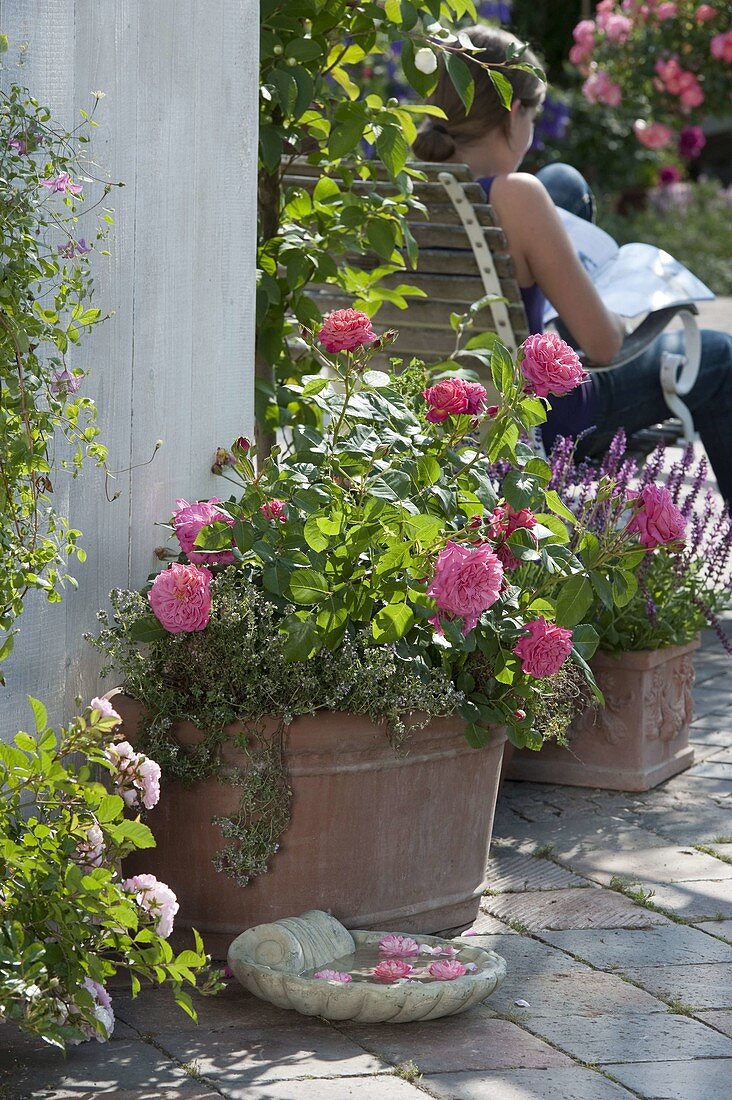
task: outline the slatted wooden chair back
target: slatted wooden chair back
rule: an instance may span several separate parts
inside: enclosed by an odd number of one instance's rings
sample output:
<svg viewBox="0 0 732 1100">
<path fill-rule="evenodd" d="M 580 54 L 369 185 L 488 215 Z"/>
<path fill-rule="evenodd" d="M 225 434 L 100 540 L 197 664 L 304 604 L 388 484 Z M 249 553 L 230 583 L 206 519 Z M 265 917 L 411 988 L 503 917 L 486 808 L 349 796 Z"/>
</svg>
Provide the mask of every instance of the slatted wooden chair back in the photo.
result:
<svg viewBox="0 0 732 1100">
<path fill-rule="evenodd" d="M 406 310 L 385 302 L 377 313 L 378 329 L 397 328 L 400 339 L 389 351 L 408 362 L 413 356 L 432 364 L 448 357 L 455 347 L 455 335 L 450 322 L 450 314 L 466 312 L 471 305 L 488 295 L 504 298 L 507 302 L 488 305 L 479 311 L 472 333 L 494 331 L 512 352 L 530 333 L 507 241 L 481 186 L 474 181 L 468 166 L 421 163 L 415 165 L 427 178 L 414 184 L 414 195 L 425 205 L 427 217 L 416 211 L 408 220 L 419 249 L 417 270 L 398 271 L 382 280 L 378 285 L 392 289 L 405 282 L 424 290 L 426 298 L 412 297 Z M 353 305 L 353 298 L 331 283 L 312 286 L 311 295 L 323 313 Z M 298 160 L 284 173 L 287 184 L 311 193 L 322 173 L 320 169 Z M 354 182 L 353 190 L 393 196 L 396 188 L 386 179 Z M 348 258 L 348 265 L 368 270 L 385 262 L 375 254 Z"/>
</svg>

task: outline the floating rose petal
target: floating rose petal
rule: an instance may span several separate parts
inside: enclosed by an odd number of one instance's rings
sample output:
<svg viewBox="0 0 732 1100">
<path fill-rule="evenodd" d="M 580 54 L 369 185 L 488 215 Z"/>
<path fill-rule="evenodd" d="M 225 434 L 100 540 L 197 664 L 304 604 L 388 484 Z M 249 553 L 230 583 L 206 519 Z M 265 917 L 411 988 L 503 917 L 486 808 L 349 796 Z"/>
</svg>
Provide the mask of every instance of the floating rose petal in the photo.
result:
<svg viewBox="0 0 732 1100">
<path fill-rule="evenodd" d="M 517 1007 L 524 1008 L 531 1008 L 530 1003 L 524 999 L 518 999 L 514 1002 Z"/>
<path fill-rule="evenodd" d="M 351 975 L 346 972 L 341 972 L 330 969 L 324 969 L 313 974 L 314 978 L 319 979 L 339 982 L 342 983 L 349 983 L 353 980 Z"/>
</svg>

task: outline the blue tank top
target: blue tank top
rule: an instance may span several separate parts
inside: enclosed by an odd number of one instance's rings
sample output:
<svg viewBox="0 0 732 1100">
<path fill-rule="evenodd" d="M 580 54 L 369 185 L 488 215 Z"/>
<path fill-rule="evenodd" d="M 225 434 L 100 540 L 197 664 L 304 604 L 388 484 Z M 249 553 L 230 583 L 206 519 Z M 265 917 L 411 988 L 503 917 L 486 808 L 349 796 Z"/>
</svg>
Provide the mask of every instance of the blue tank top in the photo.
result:
<svg viewBox="0 0 732 1100">
<path fill-rule="evenodd" d="M 550 397 L 552 408 L 548 411 L 547 422 L 541 427 L 544 448 L 549 452 L 558 436 L 571 436 L 575 438 L 582 432 L 595 425 L 597 421 L 598 398 L 595 377 L 591 374 L 588 382 L 579 386 L 564 397 Z M 538 284 L 535 283 L 528 287 L 519 287 L 526 312 L 530 334 L 541 333 L 544 329 L 543 320 L 545 296 Z M 495 176 L 479 177 L 477 181 L 483 187 L 487 201 L 490 201 L 490 191 Z"/>
</svg>

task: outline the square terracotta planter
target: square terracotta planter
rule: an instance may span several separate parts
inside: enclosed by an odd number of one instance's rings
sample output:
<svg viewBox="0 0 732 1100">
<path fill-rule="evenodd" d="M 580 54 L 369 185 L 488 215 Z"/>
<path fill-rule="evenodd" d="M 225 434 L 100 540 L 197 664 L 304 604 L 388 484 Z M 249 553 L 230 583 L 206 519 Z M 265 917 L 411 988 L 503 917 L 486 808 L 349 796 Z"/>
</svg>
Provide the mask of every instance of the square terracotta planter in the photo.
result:
<svg viewBox="0 0 732 1100">
<path fill-rule="evenodd" d="M 605 698 L 605 706 L 590 709 L 573 723 L 568 734 L 569 748 L 548 742 L 539 752 L 517 749 L 507 770 L 507 779 L 632 791 L 646 791 L 692 765 L 695 756 L 688 742 L 692 716 L 693 652 L 700 644 L 698 638 L 687 645 L 654 650 L 616 654 L 598 652 L 590 664 Z"/>
</svg>

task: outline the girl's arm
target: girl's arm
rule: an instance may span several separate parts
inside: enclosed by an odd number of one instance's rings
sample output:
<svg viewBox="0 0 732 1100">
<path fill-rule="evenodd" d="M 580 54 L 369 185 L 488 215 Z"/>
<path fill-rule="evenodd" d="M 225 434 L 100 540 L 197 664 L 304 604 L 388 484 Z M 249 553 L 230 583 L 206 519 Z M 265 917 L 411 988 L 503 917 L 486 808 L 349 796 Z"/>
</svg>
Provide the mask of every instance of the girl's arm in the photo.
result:
<svg viewBox="0 0 732 1100">
<path fill-rule="evenodd" d="M 540 181 L 524 172 L 495 178 L 491 190 L 491 203 L 495 208 L 507 238 L 521 284 L 537 283 L 555 308 L 577 343 L 590 360 L 604 365 L 610 363 L 619 351 L 625 337 L 625 325 L 619 317 L 605 308 L 593 284 L 582 265 L 549 195 Z"/>
</svg>

